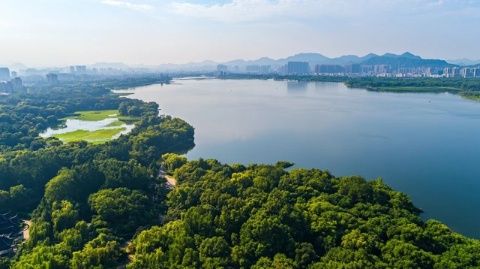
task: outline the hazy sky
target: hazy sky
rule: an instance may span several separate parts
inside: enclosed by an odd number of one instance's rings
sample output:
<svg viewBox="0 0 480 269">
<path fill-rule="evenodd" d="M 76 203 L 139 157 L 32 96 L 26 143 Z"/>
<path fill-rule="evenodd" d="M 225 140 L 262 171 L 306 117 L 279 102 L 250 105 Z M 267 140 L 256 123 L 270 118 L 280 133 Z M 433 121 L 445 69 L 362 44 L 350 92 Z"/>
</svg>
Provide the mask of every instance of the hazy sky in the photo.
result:
<svg viewBox="0 0 480 269">
<path fill-rule="evenodd" d="M 480 0 L 217 0 L 7 0 L 0 0 L 0 63 L 5 64 L 20 62 L 30 66 L 45 66 L 77 64 L 89 64 L 97 62 L 124 62 L 130 64 L 140 64 L 181 63 L 206 60 L 224 61 L 239 58 L 251 59 L 266 56 L 277 58 L 301 52 L 319 52 L 328 56 L 337 56 L 345 54 L 360 54 L 410 51 L 425 57 L 434 57 L 452 59 L 463 58 L 480 59 Z"/>
</svg>

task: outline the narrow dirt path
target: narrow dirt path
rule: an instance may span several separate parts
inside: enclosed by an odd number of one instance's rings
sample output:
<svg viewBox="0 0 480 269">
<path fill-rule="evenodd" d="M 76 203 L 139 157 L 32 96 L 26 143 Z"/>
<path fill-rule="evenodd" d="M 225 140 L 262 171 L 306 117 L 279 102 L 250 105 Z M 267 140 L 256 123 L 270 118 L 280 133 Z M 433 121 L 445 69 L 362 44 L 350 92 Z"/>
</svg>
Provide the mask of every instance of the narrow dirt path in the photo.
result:
<svg viewBox="0 0 480 269">
<path fill-rule="evenodd" d="M 166 173 L 165 171 L 161 170 L 159 172 L 159 177 L 162 177 L 166 179 L 169 186 L 170 185 L 171 187 L 175 187 L 177 184 L 177 180 L 173 177 L 167 174 Z"/>
<path fill-rule="evenodd" d="M 32 224 L 31 220 L 24 220 L 25 225 L 26 223 L 26 228 L 24 228 L 23 232 L 23 236 L 24 240 L 29 240 L 30 236 L 30 233 L 29 232 Z"/>
</svg>

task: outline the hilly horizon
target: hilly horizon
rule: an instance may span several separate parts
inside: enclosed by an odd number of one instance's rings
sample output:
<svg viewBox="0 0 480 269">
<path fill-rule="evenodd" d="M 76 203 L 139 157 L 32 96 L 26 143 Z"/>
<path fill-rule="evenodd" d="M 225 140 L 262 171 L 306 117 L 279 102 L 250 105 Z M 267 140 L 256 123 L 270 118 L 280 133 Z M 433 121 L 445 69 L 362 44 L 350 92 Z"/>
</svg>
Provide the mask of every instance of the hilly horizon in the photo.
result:
<svg viewBox="0 0 480 269">
<path fill-rule="evenodd" d="M 91 68 L 109 68 L 123 70 L 142 68 L 145 69 L 153 69 L 167 71 L 210 71 L 216 69 L 217 65 L 221 64 L 233 67 L 236 66 L 243 68 L 250 65 L 269 65 L 273 67 L 279 67 L 286 64 L 291 61 L 307 62 L 313 66 L 317 64 L 342 65 L 356 64 L 375 65 L 393 65 L 405 67 L 419 66 L 438 67 L 465 66 L 479 66 L 480 60 L 458 59 L 460 60 L 427 59 L 409 52 L 405 52 L 401 54 L 389 53 L 380 54 L 370 53 L 363 56 L 353 55 L 344 55 L 336 57 L 329 57 L 317 52 L 302 52 L 290 56 L 276 59 L 271 57 L 264 56 L 254 60 L 238 59 L 227 61 L 223 61 L 205 60 L 197 62 L 190 62 L 181 64 L 171 63 L 164 63 L 156 65 L 134 64 L 126 64 L 122 62 L 99 62 L 85 65 Z M 31 68 L 21 63 L 9 64 L 3 66 L 9 67 L 13 70 L 26 70 Z M 64 68 L 66 67 L 45 67 L 37 69 L 45 69 Z"/>
<path fill-rule="evenodd" d="M 273 67 L 279 67 L 292 61 L 307 62 L 313 66 L 319 64 L 344 65 L 355 64 L 380 65 L 384 64 L 405 67 L 427 66 L 428 67 L 450 67 L 456 65 L 442 59 L 427 59 L 409 52 L 401 53 L 403 54 L 386 53 L 382 55 L 371 53 L 363 56 L 353 55 L 344 55 L 337 57 L 329 57 L 320 53 L 308 52 L 302 52 L 288 57 L 275 59 L 268 57 L 263 57 L 253 60 L 238 59 L 224 62 L 219 62 L 207 60 L 200 62 L 195 62 L 184 64 L 163 64 L 156 66 L 159 68 L 184 68 L 188 69 L 193 68 L 202 68 L 198 71 L 216 68 L 216 65 L 221 64 L 233 67 L 236 66 L 243 68 L 250 65 L 269 65 Z"/>
</svg>

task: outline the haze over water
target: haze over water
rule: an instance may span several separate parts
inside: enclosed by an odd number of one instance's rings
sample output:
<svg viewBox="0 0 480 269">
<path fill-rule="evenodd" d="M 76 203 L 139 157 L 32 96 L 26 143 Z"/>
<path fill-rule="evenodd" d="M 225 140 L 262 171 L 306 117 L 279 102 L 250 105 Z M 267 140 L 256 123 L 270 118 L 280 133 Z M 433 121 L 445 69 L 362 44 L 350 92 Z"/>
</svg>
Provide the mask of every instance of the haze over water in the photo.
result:
<svg viewBox="0 0 480 269">
<path fill-rule="evenodd" d="M 279 160 L 292 161 L 299 167 L 327 169 L 336 176 L 351 175 L 360 175 L 370 179 L 381 177 L 392 187 L 409 195 L 417 206 L 425 211 L 424 217 L 441 220 L 457 231 L 470 236 L 480 237 L 480 216 L 478 212 L 480 184 L 480 123 L 480 104 L 451 94 L 404 94 L 371 92 L 361 89 L 349 89 L 340 83 L 328 83 L 249 80 L 177 80 L 171 85 L 155 85 L 137 88 L 131 98 L 157 102 L 164 113 L 184 119 L 195 127 L 195 148 L 188 154 L 189 158 L 214 158 L 224 162 L 252 163 L 256 162 L 273 163 Z"/>
</svg>

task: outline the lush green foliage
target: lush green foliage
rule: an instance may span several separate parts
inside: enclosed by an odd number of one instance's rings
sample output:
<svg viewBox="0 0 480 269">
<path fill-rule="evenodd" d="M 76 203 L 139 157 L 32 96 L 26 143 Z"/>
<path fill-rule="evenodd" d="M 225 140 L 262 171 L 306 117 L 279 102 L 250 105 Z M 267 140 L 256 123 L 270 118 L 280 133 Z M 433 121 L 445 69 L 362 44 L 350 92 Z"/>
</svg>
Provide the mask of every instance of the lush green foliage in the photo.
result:
<svg viewBox="0 0 480 269">
<path fill-rule="evenodd" d="M 358 177 L 335 178 L 327 172 L 314 169 L 310 170 L 298 169 L 287 171 L 288 163 L 279 163 L 275 166 L 253 165 L 246 167 L 239 165 L 224 165 L 212 160 L 187 161 L 181 157 L 168 154 L 164 159 L 164 167 L 177 178 L 179 185 L 168 194 L 168 209 L 165 225 L 153 227 L 140 233 L 129 248 L 133 258 L 127 268 L 469 268 L 480 267 L 480 252 L 474 250 L 480 247 L 480 241 L 468 239 L 453 232 L 443 224 L 432 220 L 425 222 L 418 216 L 419 212 L 405 195 L 391 189 L 380 180 L 368 181 Z"/>
<path fill-rule="evenodd" d="M 165 197 L 167 190 L 164 186 L 165 182 L 157 177 L 159 168 L 158 161 L 162 154 L 170 152 L 184 153 L 193 147 L 193 128 L 182 120 L 164 116 L 158 116 L 158 108 L 156 104 L 121 98 L 105 90 L 79 92 L 74 88 L 65 86 L 65 88 L 43 89 L 50 92 L 51 98 L 47 99 L 44 91 L 22 97 L 26 100 L 40 102 L 39 107 L 48 106 L 54 102 L 65 111 L 75 111 L 79 109 L 79 105 L 68 106 L 68 102 L 83 103 L 83 99 L 89 99 L 88 109 L 118 109 L 122 117 L 136 119 L 136 126 L 132 132 L 112 141 L 99 145 L 83 142 L 65 144 L 54 138 L 45 139 L 37 138 L 40 147 L 26 149 L 24 144 L 12 144 L 9 148 L 5 147 L 0 159 L 0 208 L 20 213 L 25 215 L 33 210 L 30 237 L 21 247 L 11 266 L 17 268 L 108 268 L 124 262 L 126 255 L 121 246 L 139 229 L 160 223 L 160 216 L 164 214 L 166 206 Z M 106 112 L 100 115 L 94 112 L 81 114 L 85 117 L 97 119 L 107 116 Z M 55 122 L 69 113 L 65 112 L 52 116 Z M 20 105 L 8 98 L 8 103 L 12 106 Z M 46 125 L 34 130 L 38 133 Z M 35 123 L 23 122 L 28 127 Z M 72 91 L 71 95 L 59 94 Z"/>
<path fill-rule="evenodd" d="M 450 92 L 454 93 L 465 92 L 471 92 L 480 91 L 480 79 L 445 78 L 389 78 L 367 77 L 363 77 L 361 78 L 351 78 L 346 81 L 346 83 L 349 87 L 356 88 L 366 88 L 370 90 L 377 91 L 406 92 Z"/>
<path fill-rule="evenodd" d="M 424 222 L 406 195 L 391 189 L 380 180 L 368 181 L 358 177 L 335 178 L 326 171 L 297 169 L 287 170 L 293 164 L 281 161 L 275 165 L 226 165 L 213 160 L 189 161 L 176 153 L 184 153 L 193 147 L 193 128 L 182 120 L 165 116 L 159 117 L 157 104 L 125 99 L 111 94 L 108 89 L 118 87 L 113 81 L 103 84 L 99 82 L 56 86 L 52 88 L 35 88 L 28 94 L 7 97 L 1 101 L 0 111 L 13 110 L 11 114 L 4 112 L 7 122 L 0 121 L 0 130 L 5 132 L 0 138 L 0 208 L 31 217 L 30 238 L 21 246 L 13 259 L 0 259 L 0 268 L 115 268 L 119 266 L 130 268 L 410 268 L 480 268 L 480 242 L 457 234 L 441 223 L 431 220 Z M 41 130 L 61 123 L 61 118 L 72 115 L 77 110 L 117 109 L 123 118 L 136 119 L 136 127 L 129 134 L 103 144 L 79 142 L 65 144 L 55 138 L 43 139 L 37 137 Z M 167 172 L 178 180 L 178 185 L 172 189 L 166 186 L 164 179 L 158 177 L 159 172 Z M 10 126 L 16 119 L 25 132 L 18 132 Z M 130 80 L 120 85 L 135 83 Z"/>
</svg>

